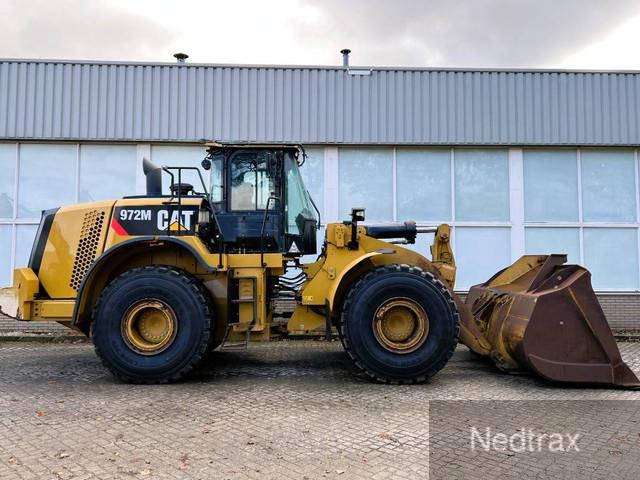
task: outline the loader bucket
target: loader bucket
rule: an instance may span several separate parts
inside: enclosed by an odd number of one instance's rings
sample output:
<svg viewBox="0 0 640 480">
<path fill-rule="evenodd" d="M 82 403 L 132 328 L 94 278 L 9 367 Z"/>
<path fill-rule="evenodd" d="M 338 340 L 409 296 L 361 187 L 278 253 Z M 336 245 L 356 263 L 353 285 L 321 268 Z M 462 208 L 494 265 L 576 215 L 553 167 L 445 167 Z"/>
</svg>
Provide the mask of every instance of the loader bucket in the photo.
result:
<svg viewBox="0 0 640 480">
<path fill-rule="evenodd" d="M 461 316 L 461 341 L 477 354 L 489 356 L 500 370 L 512 373 L 531 371 L 550 381 L 600 384 L 624 387 L 640 387 L 640 381 L 624 362 L 600 305 L 592 288 L 589 271 L 579 265 L 566 265 L 566 255 L 551 255 L 539 256 L 530 255 L 522 257 L 511 266 L 499 272 L 486 282 L 471 288 L 465 302 L 466 310 Z"/>
</svg>

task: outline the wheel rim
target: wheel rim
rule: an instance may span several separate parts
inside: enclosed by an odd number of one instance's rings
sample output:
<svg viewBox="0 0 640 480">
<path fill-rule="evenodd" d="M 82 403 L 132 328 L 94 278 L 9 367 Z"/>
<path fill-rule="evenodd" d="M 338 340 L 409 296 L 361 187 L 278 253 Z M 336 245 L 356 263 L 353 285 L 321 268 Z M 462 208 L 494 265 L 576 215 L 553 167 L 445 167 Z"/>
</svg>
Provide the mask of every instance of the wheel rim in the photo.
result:
<svg viewBox="0 0 640 480">
<path fill-rule="evenodd" d="M 133 350 L 144 355 L 155 355 L 169 347 L 175 338 L 177 331 L 177 321 L 175 313 L 166 303 L 156 299 L 146 299 L 133 304 L 125 313 L 122 319 L 122 335 L 127 345 Z"/>
<path fill-rule="evenodd" d="M 392 352 L 402 354 L 414 351 L 424 343 L 429 333 L 429 319 L 423 307 L 413 300 L 402 297 L 396 297 L 386 301 L 377 309 L 373 320 L 374 332 L 377 340 L 384 348 Z"/>
</svg>

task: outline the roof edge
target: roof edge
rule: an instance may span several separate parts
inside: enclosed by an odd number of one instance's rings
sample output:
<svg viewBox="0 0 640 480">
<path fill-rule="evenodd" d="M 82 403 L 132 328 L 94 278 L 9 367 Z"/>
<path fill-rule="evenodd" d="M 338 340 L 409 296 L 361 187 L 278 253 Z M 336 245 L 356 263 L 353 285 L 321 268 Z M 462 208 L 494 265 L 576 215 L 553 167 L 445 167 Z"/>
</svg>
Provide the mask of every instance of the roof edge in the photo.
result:
<svg viewBox="0 0 640 480">
<path fill-rule="evenodd" d="M 89 60 L 59 59 L 13 58 L 0 58 L 0 63 L 62 64 L 81 65 L 102 65 L 187 68 L 235 68 L 258 69 L 327 70 L 345 71 L 350 70 L 395 71 L 457 72 L 482 73 L 549 73 L 572 74 L 631 74 L 636 75 L 640 74 L 640 70 L 626 69 L 564 69 L 542 68 L 507 68 L 473 67 L 466 68 L 460 67 L 419 67 L 397 66 L 353 65 L 346 67 L 339 65 L 306 65 L 284 64 L 244 64 L 222 63 L 189 63 L 137 61 Z"/>
</svg>

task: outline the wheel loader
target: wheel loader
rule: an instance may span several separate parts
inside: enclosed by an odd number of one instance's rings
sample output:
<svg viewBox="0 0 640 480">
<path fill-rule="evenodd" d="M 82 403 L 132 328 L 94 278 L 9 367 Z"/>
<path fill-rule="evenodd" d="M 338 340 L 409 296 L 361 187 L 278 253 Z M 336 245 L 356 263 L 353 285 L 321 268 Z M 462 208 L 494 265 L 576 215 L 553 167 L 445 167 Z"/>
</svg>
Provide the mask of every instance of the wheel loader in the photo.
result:
<svg viewBox="0 0 640 480">
<path fill-rule="evenodd" d="M 300 176 L 305 150 L 297 145 L 242 144 L 209 142 L 201 166 L 212 178 L 206 183 L 199 167 L 160 167 L 145 159 L 146 194 L 44 210 L 27 267 L 14 270 L 18 320 L 53 320 L 90 336 L 101 361 L 120 380 L 133 383 L 164 383 L 182 379 L 215 349 L 244 348 L 250 340 L 268 340 L 279 330 L 293 336 L 321 332 L 329 339 L 334 328 L 356 367 L 377 381 L 398 384 L 425 382 L 447 364 L 459 340 L 476 353 L 491 359 L 499 369 L 509 372 L 531 371 L 549 380 L 634 387 L 640 382 L 623 361 L 590 284 L 590 274 L 582 267 L 566 264 L 566 255 L 525 256 L 487 281 L 472 288 L 464 302 L 454 291 L 456 266 L 450 243 L 450 227 L 418 228 L 415 223 L 365 225 L 365 208 L 353 208 L 345 222 L 327 224 L 319 254 L 316 239 L 321 217 Z M 430 259 L 402 245 L 415 243 L 419 233 L 433 233 Z M 296 309 L 285 321 L 274 316 L 276 298 L 295 297 Z M 163 193 L 162 178 L 170 179 L 170 191 Z M 314 262 L 303 263 L 303 256 L 318 255 Z M 198 180 L 195 186 L 183 180 L 190 175 Z"/>
</svg>

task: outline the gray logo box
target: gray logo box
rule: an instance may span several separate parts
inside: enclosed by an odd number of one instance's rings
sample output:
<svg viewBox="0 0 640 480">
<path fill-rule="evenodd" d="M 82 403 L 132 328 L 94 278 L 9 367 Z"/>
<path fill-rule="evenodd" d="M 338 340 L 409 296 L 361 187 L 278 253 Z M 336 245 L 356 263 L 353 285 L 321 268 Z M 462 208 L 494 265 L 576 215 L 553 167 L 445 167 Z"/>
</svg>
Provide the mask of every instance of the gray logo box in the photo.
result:
<svg viewBox="0 0 640 480">
<path fill-rule="evenodd" d="M 429 407 L 429 479 L 487 479 L 506 478 L 601 479 L 640 479 L 640 402 L 599 400 L 462 401 L 431 401 Z"/>
</svg>

